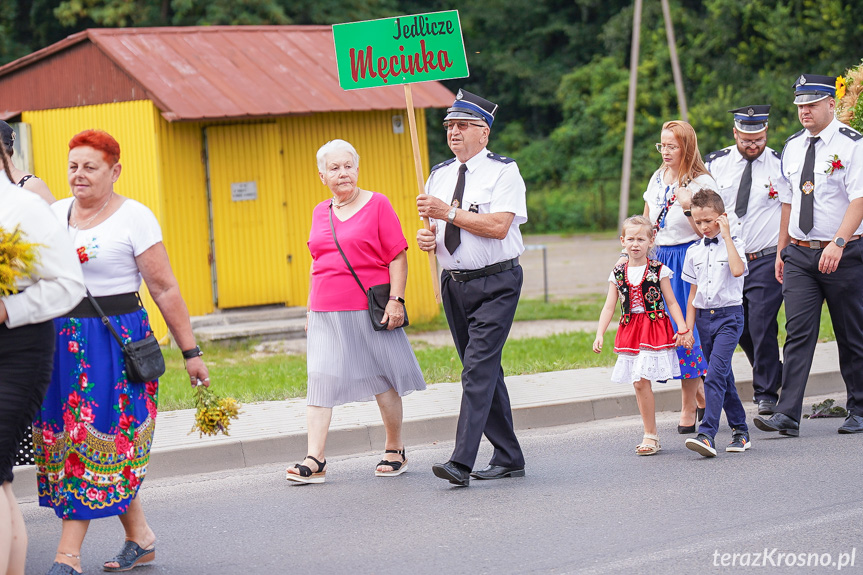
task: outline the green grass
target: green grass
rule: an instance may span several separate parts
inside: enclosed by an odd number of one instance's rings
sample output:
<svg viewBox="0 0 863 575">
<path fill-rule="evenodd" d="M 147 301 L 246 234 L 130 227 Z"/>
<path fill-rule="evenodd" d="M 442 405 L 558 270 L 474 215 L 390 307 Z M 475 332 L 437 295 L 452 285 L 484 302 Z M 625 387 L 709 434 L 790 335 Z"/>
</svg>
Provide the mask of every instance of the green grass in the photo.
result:
<svg viewBox="0 0 863 575">
<path fill-rule="evenodd" d="M 220 395 L 228 395 L 242 402 L 269 401 L 304 396 L 306 392 L 306 355 L 264 354 L 255 352 L 256 341 L 249 342 L 228 346 L 212 344 L 205 346 L 205 357 L 215 389 Z M 617 357 L 613 353 L 614 330 L 610 329 L 606 334 L 603 354 L 592 353 L 593 333 L 569 333 L 540 338 L 509 340 L 504 348 L 503 367 L 506 375 L 515 375 L 613 365 Z M 604 294 L 582 296 L 577 299 L 546 303 L 540 300 L 523 300 L 519 304 L 515 320 L 562 319 L 596 321 L 604 301 Z M 175 349 L 165 349 L 167 371 L 160 385 L 160 410 L 193 408 L 193 397 L 180 352 Z M 462 367 L 454 347 L 415 348 L 419 364 L 428 383 L 460 381 Z M 448 328 L 442 310 L 437 318 L 407 328 L 415 333 Z M 822 314 L 819 342 L 835 339 L 826 304 Z M 785 341 L 784 306 L 779 315 L 780 345 Z"/>
</svg>

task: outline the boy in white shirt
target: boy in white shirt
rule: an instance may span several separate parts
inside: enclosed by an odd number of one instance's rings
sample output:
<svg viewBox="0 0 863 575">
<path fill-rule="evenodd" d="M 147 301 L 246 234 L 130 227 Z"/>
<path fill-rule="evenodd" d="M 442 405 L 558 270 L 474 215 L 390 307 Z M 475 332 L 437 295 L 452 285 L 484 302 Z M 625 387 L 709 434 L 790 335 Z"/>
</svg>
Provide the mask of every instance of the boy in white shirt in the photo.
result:
<svg viewBox="0 0 863 575">
<path fill-rule="evenodd" d="M 686 439 L 686 447 L 706 457 L 714 457 L 716 453 L 714 438 L 718 430 L 721 413 L 724 408 L 728 422 L 732 429 L 732 440 L 725 450 L 729 452 L 743 452 L 751 446 L 745 412 L 737 393 L 732 368 L 732 356 L 741 336 L 744 324 L 743 303 L 744 276 L 747 272 L 743 241 L 731 235 L 723 199 L 713 190 L 702 188 L 692 197 L 691 210 L 695 224 L 704 236 L 702 240 L 690 246 L 686 253 L 681 279 L 692 284 L 687 307 L 687 328 L 697 327 L 708 367 L 705 383 L 706 410 L 697 438 Z"/>
</svg>

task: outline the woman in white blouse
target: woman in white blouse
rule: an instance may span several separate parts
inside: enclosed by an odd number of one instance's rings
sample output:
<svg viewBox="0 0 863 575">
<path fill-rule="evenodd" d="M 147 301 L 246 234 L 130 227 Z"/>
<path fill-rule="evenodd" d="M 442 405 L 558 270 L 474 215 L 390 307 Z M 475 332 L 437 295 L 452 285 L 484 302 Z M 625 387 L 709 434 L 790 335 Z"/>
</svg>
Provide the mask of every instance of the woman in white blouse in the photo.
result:
<svg viewBox="0 0 863 575">
<path fill-rule="evenodd" d="M 656 258 L 672 270 L 671 284 L 678 303 L 685 309 L 689 293 L 689 285 L 680 278 L 686 249 L 701 237 L 691 216 L 690 205 L 692 195 L 702 188 L 717 190 L 717 185 L 703 163 L 698 147 L 696 133 L 689 123 L 681 121 L 669 121 L 664 124 L 661 133 L 661 142 L 656 144 L 657 149 L 662 155 L 662 164 L 651 177 L 643 197 L 645 201 L 644 215 L 648 217 L 656 230 L 655 243 L 658 247 Z M 678 430 L 680 434 L 695 433 L 697 412 L 703 412 L 704 402 L 703 381 L 701 377 L 706 374 L 707 362 L 702 353 L 699 336 L 696 331 L 693 349 L 677 348 L 681 368 L 682 408 Z M 678 330 L 672 319 L 673 327 Z"/>
<path fill-rule="evenodd" d="M 7 156 L 3 155 L 0 173 L 0 231 L 10 233 L 17 229 L 21 232 L 22 240 L 36 245 L 37 262 L 29 276 L 18 279 L 11 294 L 0 297 L 0 574 L 23 575 L 26 555 L 27 538 L 22 515 L 12 491 L 13 464 L 18 447 L 37 412 L 50 382 L 54 354 L 55 336 L 52 319 L 69 311 L 81 300 L 85 293 L 80 266 L 66 232 L 53 217 L 46 203 L 31 193 L 13 185 Z"/>
</svg>

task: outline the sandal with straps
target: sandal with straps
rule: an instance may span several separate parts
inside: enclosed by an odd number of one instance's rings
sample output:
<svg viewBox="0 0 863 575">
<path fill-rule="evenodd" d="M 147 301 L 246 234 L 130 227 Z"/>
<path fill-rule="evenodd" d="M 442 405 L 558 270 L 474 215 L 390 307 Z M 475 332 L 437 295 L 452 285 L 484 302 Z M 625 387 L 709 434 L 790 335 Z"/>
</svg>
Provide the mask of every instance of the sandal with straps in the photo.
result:
<svg viewBox="0 0 863 575">
<path fill-rule="evenodd" d="M 636 446 L 636 454 L 644 456 L 656 454 L 661 448 L 659 437 L 654 434 L 649 434 L 645 433 L 643 437 L 642 443 Z M 647 440 L 655 441 L 655 445 L 653 444 L 647 443 Z"/>
<path fill-rule="evenodd" d="M 375 472 L 375 476 L 380 477 L 392 477 L 400 475 L 406 471 L 407 464 L 407 460 L 405 452 L 405 447 L 401 450 L 395 450 L 389 449 L 385 450 L 385 454 L 390 453 L 397 454 L 401 456 L 403 460 L 402 462 L 394 461 L 383 459 L 376 465 Z M 390 471 L 378 471 L 377 467 L 388 466 L 393 469 Z"/>
<path fill-rule="evenodd" d="M 119 572 L 128 571 L 139 565 L 153 561 L 155 558 L 155 544 L 147 549 L 141 548 L 136 542 L 130 540 L 126 540 L 118 555 L 106 562 L 103 566 L 103 571 L 110 572 Z M 108 567 L 106 563 L 117 563 L 118 567 Z"/>
<path fill-rule="evenodd" d="M 313 484 L 324 483 L 326 472 L 325 468 L 326 464 L 326 459 L 322 462 L 308 454 L 305 459 L 309 459 L 317 464 L 317 472 L 312 472 L 311 468 L 300 463 L 297 464 L 292 467 L 297 469 L 300 473 L 291 473 L 286 470 L 286 480 L 304 484 Z"/>
</svg>

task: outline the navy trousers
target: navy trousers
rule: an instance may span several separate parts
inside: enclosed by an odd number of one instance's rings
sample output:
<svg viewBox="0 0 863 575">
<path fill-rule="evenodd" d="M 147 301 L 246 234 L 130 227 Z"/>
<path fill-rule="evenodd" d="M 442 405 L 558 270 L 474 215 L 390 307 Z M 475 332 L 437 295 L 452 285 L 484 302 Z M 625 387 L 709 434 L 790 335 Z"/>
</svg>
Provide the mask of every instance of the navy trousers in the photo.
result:
<svg viewBox="0 0 863 575">
<path fill-rule="evenodd" d="M 782 366 L 779 355 L 777 315 L 783 302 L 782 285 L 775 279 L 775 257 L 761 257 L 748 263 L 749 272 L 744 281 L 744 327 L 739 343 L 746 355 L 753 370 L 754 401 L 765 400 L 776 402 L 781 384 Z"/>
<path fill-rule="evenodd" d="M 442 297 L 445 313 L 463 366 L 462 377 L 463 392 L 454 449 L 451 460 L 473 469 L 483 433 L 495 449 L 490 464 L 508 467 L 524 467 L 524 458 L 514 431 L 511 407 L 501 364 L 502 351 L 512 325 L 523 281 L 522 267 L 517 266 L 510 270 L 464 282 L 454 281 L 445 270 L 442 275 Z"/>
<path fill-rule="evenodd" d="M 714 439 L 718 431 L 721 414 L 724 408 L 729 426 L 735 430 L 748 431 L 745 412 L 737 392 L 732 367 L 732 357 L 740 338 L 744 323 L 743 306 L 732 306 L 716 309 L 696 309 L 696 325 L 701 337 L 702 349 L 708 362 L 708 370 L 704 381 L 706 405 L 705 414 L 698 431 Z"/>
<path fill-rule="evenodd" d="M 819 333 L 822 304 L 826 299 L 838 347 L 840 371 L 846 386 L 847 396 L 846 407 L 851 414 L 863 416 L 863 301 L 860 297 L 863 275 L 863 247 L 860 240 L 847 243 L 837 270 L 829 274 L 818 272 L 818 264 L 823 250 L 790 245 L 783 250 L 784 274 L 783 292 L 786 309 L 786 341 L 783 351 L 784 360 L 780 398 L 775 410 L 799 422 L 801 418 L 804 394 Z"/>
</svg>

